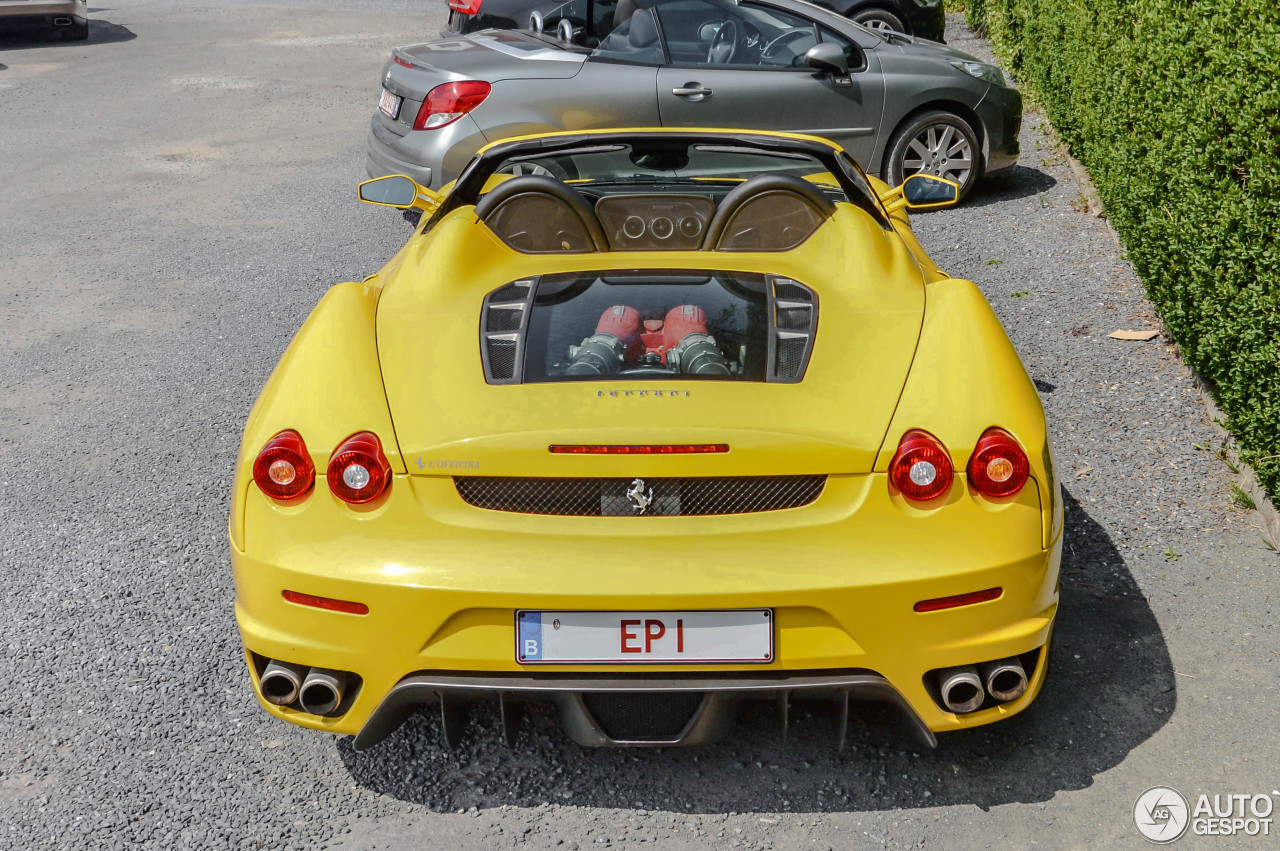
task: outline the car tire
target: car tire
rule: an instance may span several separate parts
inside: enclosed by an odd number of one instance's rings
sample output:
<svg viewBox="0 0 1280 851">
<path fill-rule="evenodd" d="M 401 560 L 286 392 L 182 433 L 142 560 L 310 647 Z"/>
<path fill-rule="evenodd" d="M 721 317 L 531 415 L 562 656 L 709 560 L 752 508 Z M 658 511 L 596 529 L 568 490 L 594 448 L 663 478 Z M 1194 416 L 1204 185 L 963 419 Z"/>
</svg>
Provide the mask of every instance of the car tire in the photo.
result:
<svg viewBox="0 0 1280 851">
<path fill-rule="evenodd" d="M 74 22 L 60 31 L 62 39 L 68 41 L 79 41 L 86 40 L 89 35 L 89 25 L 87 20 L 83 22 Z"/>
<path fill-rule="evenodd" d="M 891 186 L 898 186 L 908 177 L 917 173 L 934 174 L 960 183 L 959 199 L 963 199 L 977 181 L 982 171 L 981 152 L 976 133 L 967 121 L 954 113 L 943 110 L 930 110 L 908 118 L 895 132 L 891 138 L 886 155 L 883 173 Z"/>
<path fill-rule="evenodd" d="M 880 8 L 872 7 L 857 11 L 852 17 L 853 21 L 873 30 L 890 30 L 895 32 L 907 34 L 908 32 L 902 20 L 891 12 Z"/>
</svg>

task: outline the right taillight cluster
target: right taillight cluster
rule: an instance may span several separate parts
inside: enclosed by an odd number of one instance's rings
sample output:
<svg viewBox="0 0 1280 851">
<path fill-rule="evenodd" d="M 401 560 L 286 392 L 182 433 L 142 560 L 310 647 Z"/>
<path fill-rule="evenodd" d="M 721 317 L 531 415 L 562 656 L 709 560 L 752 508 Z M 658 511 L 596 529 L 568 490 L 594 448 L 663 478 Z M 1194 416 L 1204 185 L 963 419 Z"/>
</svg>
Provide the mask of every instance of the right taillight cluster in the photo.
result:
<svg viewBox="0 0 1280 851">
<path fill-rule="evenodd" d="M 420 107 L 413 126 L 413 130 L 424 130 L 441 128 L 456 121 L 480 105 L 490 94 L 492 87 L 487 81 L 464 80 L 440 84 L 430 90 Z"/>
<path fill-rule="evenodd" d="M 377 436 L 370 431 L 355 433 L 343 441 L 331 455 L 325 476 L 330 489 L 339 499 L 350 504 L 368 503 L 384 493 L 391 481 L 390 467 Z M 255 482 L 264 493 L 277 500 L 290 501 L 304 497 L 311 489 L 315 480 L 315 469 L 300 433 L 287 429 L 276 435 L 263 447 L 254 463 L 253 474 Z"/>
<path fill-rule="evenodd" d="M 917 429 L 906 432 L 888 468 L 891 486 L 904 496 L 915 501 L 929 501 L 943 496 L 948 490 L 954 477 L 954 467 L 949 453 L 939 440 L 927 432 Z M 1002 429 L 993 427 L 986 430 L 977 443 L 966 470 L 967 481 L 972 490 L 992 499 L 1015 496 L 1025 484 L 1029 475 L 1029 466 L 1026 454 L 1014 438 Z"/>
</svg>

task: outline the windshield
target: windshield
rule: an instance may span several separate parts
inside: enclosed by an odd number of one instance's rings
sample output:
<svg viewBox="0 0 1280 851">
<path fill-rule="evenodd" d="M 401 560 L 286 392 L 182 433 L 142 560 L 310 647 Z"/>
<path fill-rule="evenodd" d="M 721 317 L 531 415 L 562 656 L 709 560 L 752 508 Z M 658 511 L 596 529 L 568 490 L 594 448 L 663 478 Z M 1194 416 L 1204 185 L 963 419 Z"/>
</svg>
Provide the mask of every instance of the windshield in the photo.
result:
<svg viewBox="0 0 1280 851">
<path fill-rule="evenodd" d="M 575 149 L 553 153 L 522 154 L 502 159 L 496 166 L 497 173 L 546 175 L 574 185 L 581 190 L 591 186 L 606 187 L 620 182 L 629 185 L 668 184 L 694 185 L 711 182 L 738 183 L 758 174 L 781 173 L 808 179 L 840 200 L 849 200 L 838 182 L 825 165 L 814 156 L 798 153 L 765 151 L 730 145 L 690 144 L 674 139 L 673 143 L 623 144 Z"/>
</svg>

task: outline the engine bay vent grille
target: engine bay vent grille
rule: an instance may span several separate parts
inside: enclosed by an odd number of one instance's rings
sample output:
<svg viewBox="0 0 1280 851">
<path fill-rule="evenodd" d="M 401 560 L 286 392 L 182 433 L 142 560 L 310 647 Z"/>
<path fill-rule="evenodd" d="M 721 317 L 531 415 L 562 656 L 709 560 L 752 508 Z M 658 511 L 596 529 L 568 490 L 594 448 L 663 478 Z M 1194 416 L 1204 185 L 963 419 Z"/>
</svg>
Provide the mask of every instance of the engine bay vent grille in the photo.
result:
<svg viewBox="0 0 1280 851">
<path fill-rule="evenodd" d="M 801 507 L 815 502 L 825 487 L 826 475 L 799 475 L 795 476 L 764 476 L 638 479 L 592 478 L 462 476 L 454 478 L 455 488 L 464 501 L 478 508 L 516 513 L 567 516 L 703 516 L 754 513 Z"/>
<path fill-rule="evenodd" d="M 785 278 L 771 277 L 769 294 L 772 317 L 769 362 L 771 366 L 770 382 L 797 382 L 802 379 L 812 350 L 817 322 L 817 295 L 806 286 Z"/>
<path fill-rule="evenodd" d="M 532 278 L 513 282 L 498 289 L 488 295 L 483 303 L 481 328 L 483 363 L 486 379 L 491 384 L 509 384 L 520 383 L 523 358 L 523 332 L 528 322 L 529 306 L 534 294 L 536 280 Z"/>
</svg>

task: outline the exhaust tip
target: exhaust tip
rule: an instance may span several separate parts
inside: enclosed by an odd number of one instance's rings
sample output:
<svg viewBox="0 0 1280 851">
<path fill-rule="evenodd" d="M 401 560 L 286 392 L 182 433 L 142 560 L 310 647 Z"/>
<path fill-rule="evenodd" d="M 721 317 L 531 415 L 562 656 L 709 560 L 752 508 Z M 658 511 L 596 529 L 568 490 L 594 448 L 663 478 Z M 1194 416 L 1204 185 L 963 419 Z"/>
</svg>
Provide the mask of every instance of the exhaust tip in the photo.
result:
<svg viewBox="0 0 1280 851">
<path fill-rule="evenodd" d="M 982 682 L 975 667 L 969 665 L 940 670 L 937 677 L 943 705 L 952 712 L 962 714 L 977 710 L 982 704 L 985 698 Z"/>
<path fill-rule="evenodd" d="M 292 703 L 297 699 L 301 687 L 308 670 L 303 666 L 272 660 L 267 665 L 260 678 L 260 688 L 264 699 L 269 703 L 280 706 Z"/>
<path fill-rule="evenodd" d="M 322 716 L 332 715 L 338 708 L 341 703 L 346 687 L 348 676 L 345 672 L 316 668 L 309 672 L 300 690 L 299 699 L 303 710 L 311 714 Z"/>
<path fill-rule="evenodd" d="M 1028 681 L 1025 671 L 1017 658 L 1009 658 L 986 663 L 982 667 L 982 679 L 989 694 L 995 699 L 1002 702 L 1016 700 L 1026 692 Z"/>
<path fill-rule="evenodd" d="M 64 27 L 72 25 L 73 21 L 70 17 L 54 17 L 53 22 L 54 26 Z"/>
</svg>

